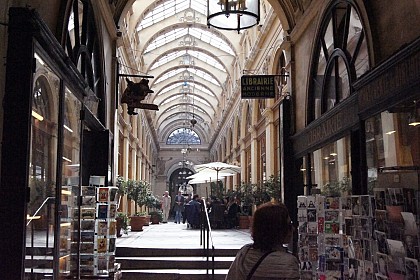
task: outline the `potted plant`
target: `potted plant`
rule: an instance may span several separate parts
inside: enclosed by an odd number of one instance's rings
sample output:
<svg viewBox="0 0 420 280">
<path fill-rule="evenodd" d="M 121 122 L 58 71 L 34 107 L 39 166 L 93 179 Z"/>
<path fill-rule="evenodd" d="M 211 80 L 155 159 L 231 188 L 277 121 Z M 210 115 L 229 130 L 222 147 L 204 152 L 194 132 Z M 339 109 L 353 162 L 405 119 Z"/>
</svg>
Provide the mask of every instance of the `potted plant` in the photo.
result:
<svg viewBox="0 0 420 280">
<path fill-rule="evenodd" d="M 127 214 L 119 212 L 117 215 L 116 221 L 117 233 L 117 237 L 122 237 L 121 230 L 123 230 L 124 234 L 128 234 L 128 226 L 130 222 L 130 219 Z"/>
<path fill-rule="evenodd" d="M 150 195 L 151 191 L 150 190 L 150 184 L 145 181 L 140 181 L 128 179 L 126 183 L 127 187 L 127 198 L 135 203 L 135 215 L 130 217 L 131 219 L 130 225 L 132 231 L 141 231 L 146 219 L 145 220 L 146 213 L 137 211 L 138 207 L 142 208 L 146 202 L 146 197 Z"/>
<path fill-rule="evenodd" d="M 278 176 L 271 175 L 268 180 L 267 180 L 263 183 L 265 191 L 269 196 L 272 199 L 276 202 L 280 202 L 282 201 L 281 194 L 281 178 L 282 177 Z"/>
<path fill-rule="evenodd" d="M 255 200 L 254 193 L 254 189 L 257 189 L 256 188 L 255 184 L 242 182 L 241 186 L 239 187 L 238 194 L 239 198 L 241 202 L 241 212 L 246 215 L 251 216 L 252 214 L 252 205 L 254 204 Z"/>
<path fill-rule="evenodd" d="M 248 229 L 250 227 L 251 217 L 253 216 L 249 216 L 248 213 L 240 212 L 239 215 L 239 220 L 238 227 L 241 229 Z"/>
<path fill-rule="evenodd" d="M 130 217 L 130 221 L 131 231 L 142 231 L 147 219 L 146 216 L 146 212 L 137 212 L 132 216 Z"/>
<path fill-rule="evenodd" d="M 157 210 L 153 211 L 149 212 L 149 213 L 151 217 L 151 219 L 150 219 L 152 224 L 158 224 L 163 221 L 163 214 L 161 210 Z"/>
</svg>

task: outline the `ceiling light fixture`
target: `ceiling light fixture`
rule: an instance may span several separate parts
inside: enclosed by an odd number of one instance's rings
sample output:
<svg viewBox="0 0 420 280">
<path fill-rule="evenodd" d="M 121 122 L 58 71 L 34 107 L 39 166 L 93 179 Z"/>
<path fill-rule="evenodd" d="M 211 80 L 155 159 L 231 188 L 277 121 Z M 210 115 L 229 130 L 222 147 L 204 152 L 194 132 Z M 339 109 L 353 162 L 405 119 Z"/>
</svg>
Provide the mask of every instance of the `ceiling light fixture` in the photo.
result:
<svg viewBox="0 0 420 280">
<path fill-rule="evenodd" d="M 210 27 L 214 27 L 218 29 L 227 30 L 236 30 L 239 34 L 240 30 L 241 30 L 250 28 L 258 24 L 260 20 L 260 0 L 207 0 L 207 25 Z"/>
</svg>

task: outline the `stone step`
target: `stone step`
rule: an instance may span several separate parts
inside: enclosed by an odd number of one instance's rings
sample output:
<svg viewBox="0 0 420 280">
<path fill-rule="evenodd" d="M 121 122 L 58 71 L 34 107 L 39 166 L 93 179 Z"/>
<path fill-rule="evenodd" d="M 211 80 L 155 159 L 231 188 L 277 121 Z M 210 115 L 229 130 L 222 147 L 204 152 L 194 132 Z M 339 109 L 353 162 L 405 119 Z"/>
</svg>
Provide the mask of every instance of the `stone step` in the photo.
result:
<svg viewBox="0 0 420 280">
<path fill-rule="evenodd" d="M 38 280 L 54 279 L 53 278 L 53 269 L 51 268 L 45 269 L 39 268 L 35 268 L 31 270 L 30 268 L 25 268 L 25 279 Z"/>
<path fill-rule="evenodd" d="M 26 255 L 25 258 L 25 267 L 35 267 L 41 269 L 46 269 L 51 268 L 52 270 L 53 264 L 53 256 L 49 255 L 45 256 L 41 255 L 37 255 L 31 256 Z"/>
<path fill-rule="evenodd" d="M 157 270 L 123 270 L 122 275 L 122 280 L 133 280 L 137 279 L 148 280 L 157 280 L 155 279 L 164 280 L 203 280 L 207 279 L 212 280 L 224 280 L 228 270 L 226 269 L 216 269 L 214 272 L 214 277 L 212 274 L 212 270 L 206 271 L 208 270 L 204 270 L 176 269 L 159 269 Z"/>
<path fill-rule="evenodd" d="M 189 256 L 194 256 L 198 257 L 202 256 L 206 256 L 207 252 L 211 256 L 214 251 L 214 256 L 223 257 L 234 257 L 239 249 L 218 249 L 206 251 L 207 250 L 201 249 L 175 248 L 143 248 L 121 247 L 116 247 L 116 257 L 122 256 L 125 257 L 153 257 L 155 256 L 160 257 L 169 256 L 173 257 L 178 256 L 178 257 Z"/>
<path fill-rule="evenodd" d="M 147 248 L 138 248 L 118 247 L 116 253 L 116 262 L 121 263 L 122 279 L 149 279 L 170 280 L 174 279 L 183 280 L 192 280 L 211 279 L 220 280 L 224 279 L 233 260 L 238 250 L 239 249 L 215 249 L 213 252 L 200 249 Z M 211 254 L 207 259 L 205 253 L 214 254 L 214 268 L 213 267 Z M 211 273 L 214 269 L 214 275 Z"/>
<path fill-rule="evenodd" d="M 207 265 L 212 266 L 212 258 L 209 258 L 209 264 L 206 257 L 117 257 L 115 262 L 121 263 L 122 270 L 137 269 L 156 269 L 167 268 L 190 269 L 206 269 Z M 228 269 L 235 257 L 214 257 L 214 269 Z"/>
</svg>

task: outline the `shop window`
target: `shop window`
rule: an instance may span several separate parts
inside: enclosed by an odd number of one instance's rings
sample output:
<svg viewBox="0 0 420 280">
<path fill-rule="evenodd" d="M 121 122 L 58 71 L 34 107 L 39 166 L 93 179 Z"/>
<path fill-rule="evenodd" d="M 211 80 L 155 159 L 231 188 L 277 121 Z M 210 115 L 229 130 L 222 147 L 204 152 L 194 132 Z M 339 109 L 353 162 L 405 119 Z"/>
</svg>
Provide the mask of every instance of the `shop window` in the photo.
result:
<svg viewBox="0 0 420 280">
<path fill-rule="evenodd" d="M 246 165 L 245 182 L 251 182 L 252 178 L 252 167 L 251 156 L 251 152 L 250 148 L 248 148 L 245 153 L 246 153 Z"/>
<path fill-rule="evenodd" d="M 346 136 L 315 151 L 310 155 L 311 159 L 311 176 L 312 182 L 323 194 L 336 196 L 338 195 L 347 194 L 351 191 L 350 172 L 351 168 L 350 165 L 351 161 L 350 150 L 350 138 Z M 307 165 L 302 167 L 302 171 L 306 172 Z"/>
<path fill-rule="evenodd" d="M 78 253 L 77 247 L 75 248 L 74 242 L 77 242 L 77 235 L 74 231 L 78 222 L 76 202 L 78 195 L 80 195 L 79 183 L 80 167 L 80 142 L 81 124 L 79 115 L 74 112 L 80 112 L 82 105 L 80 101 L 75 96 L 70 89 L 66 88 L 65 92 L 63 134 L 63 139 L 62 176 L 61 207 L 63 211 L 61 217 L 59 230 L 60 244 L 60 266 L 59 271 L 60 277 L 68 276 L 73 273 L 75 275 L 75 270 L 78 265 L 75 258 L 70 256 L 76 256 Z"/>
<path fill-rule="evenodd" d="M 420 169 L 420 126 L 409 126 L 410 119 L 413 109 L 412 103 L 409 102 L 392 108 L 366 120 L 365 124 L 366 142 L 366 155 L 368 171 L 368 191 L 373 194 L 375 190 L 393 188 L 402 189 L 413 189 L 418 190 L 419 186 L 418 170 Z"/>
<path fill-rule="evenodd" d="M 49 226 L 53 224 L 54 217 L 51 213 L 52 207 L 49 202 L 46 206 L 43 201 L 48 201 L 50 197 L 54 197 L 55 193 L 55 184 L 56 180 L 55 173 L 55 169 L 57 159 L 55 152 L 57 148 L 54 138 L 57 134 L 57 126 L 55 122 L 58 117 L 52 118 L 50 110 L 50 101 L 51 89 L 45 76 L 40 76 L 34 83 L 32 103 L 32 113 L 31 140 L 29 172 L 29 179 L 30 199 L 28 205 L 27 214 L 32 216 L 36 213 L 40 220 L 31 221 L 31 226 L 38 230 L 47 230 Z M 47 65 L 43 62 L 37 64 L 37 70 L 41 72 L 40 68 L 48 70 Z M 53 73 L 50 77 L 51 81 L 56 81 L 57 77 Z M 36 55 L 38 63 L 41 60 L 40 56 Z"/>
<path fill-rule="evenodd" d="M 262 137 L 258 140 L 259 152 L 260 157 L 257 157 L 258 165 L 258 180 L 259 182 L 263 182 L 267 180 L 266 175 L 266 141 L 265 137 Z"/>
</svg>

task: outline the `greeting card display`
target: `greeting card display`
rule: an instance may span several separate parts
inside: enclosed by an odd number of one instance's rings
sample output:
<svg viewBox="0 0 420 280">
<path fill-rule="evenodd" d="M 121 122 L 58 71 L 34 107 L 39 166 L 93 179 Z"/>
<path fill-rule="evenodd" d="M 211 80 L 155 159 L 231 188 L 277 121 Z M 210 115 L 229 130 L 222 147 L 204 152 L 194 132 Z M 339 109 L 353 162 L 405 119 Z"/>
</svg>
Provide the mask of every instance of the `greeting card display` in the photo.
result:
<svg viewBox="0 0 420 280">
<path fill-rule="evenodd" d="M 114 272 L 116 236 L 117 192 L 118 188 L 105 186 L 105 177 L 101 176 L 92 176 L 89 185 L 80 187 L 81 198 L 78 191 L 74 191 L 76 202 L 71 202 L 72 205 L 76 205 L 78 207 L 73 207 L 72 212 L 78 214 L 74 217 L 77 218 L 80 210 L 80 220 L 74 219 L 71 227 L 72 231 L 70 245 L 65 244 L 64 240 L 60 242 L 60 248 L 70 246 L 72 254 L 67 262 L 61 266 L 68 266 L 69 273 L 76 273 L 79 265 L 81 276 L 94 276 L 99 275 L 107 277 L 111 277 Z M 81 203 L 79 207 L 77 201 L 79 197 Z M 76 258 L 79 252 L 80 258 Z"/>
</svg>

